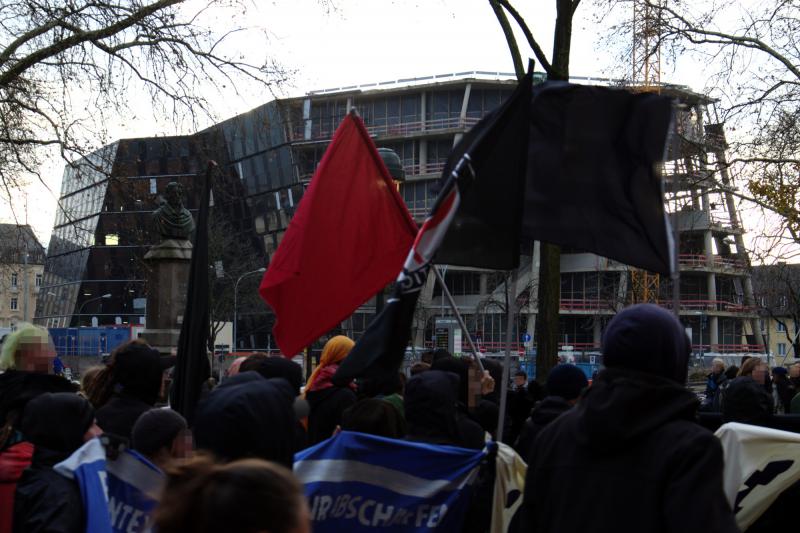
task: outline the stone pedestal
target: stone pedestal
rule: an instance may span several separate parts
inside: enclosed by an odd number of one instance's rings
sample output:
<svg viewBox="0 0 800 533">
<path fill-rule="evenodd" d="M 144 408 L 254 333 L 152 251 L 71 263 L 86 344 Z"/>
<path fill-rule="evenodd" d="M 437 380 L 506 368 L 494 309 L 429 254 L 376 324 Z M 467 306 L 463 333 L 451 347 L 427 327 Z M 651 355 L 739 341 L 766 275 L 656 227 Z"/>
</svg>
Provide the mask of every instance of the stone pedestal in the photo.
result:
<svg viewBox="0 0 800 533">
<path fill-rule="evenodd" d="M 159 244 L 152 246 L 144 258 L 149 267 L 147 286 L 146 329 L 139 335 L 154 348 L 165 354 L 171 354 L 177 345 L 186 304 L 192 245 L 188 240 L 166 239 Z"/>
</svg>

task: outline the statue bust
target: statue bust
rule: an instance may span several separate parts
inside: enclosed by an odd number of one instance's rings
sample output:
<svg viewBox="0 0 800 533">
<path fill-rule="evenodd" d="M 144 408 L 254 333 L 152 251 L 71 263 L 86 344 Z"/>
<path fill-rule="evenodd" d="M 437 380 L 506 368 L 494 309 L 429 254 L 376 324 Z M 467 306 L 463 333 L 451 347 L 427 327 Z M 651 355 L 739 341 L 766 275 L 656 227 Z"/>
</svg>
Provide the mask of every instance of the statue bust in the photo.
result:
<svg viewBox="0 0 800 533">
<path fill-rule="evenodd" d="M 162 240 L 171 239 L 188 240 L 194 228 L 194 221 L 189 211 L 183 206 L 182 197 L 183 188 L 178 182 L 170 182 L 167 186 L 164 195 L 165 200 L 157 210 L 153 213 L 153 221 L 156 229 Z"/>
</svg>

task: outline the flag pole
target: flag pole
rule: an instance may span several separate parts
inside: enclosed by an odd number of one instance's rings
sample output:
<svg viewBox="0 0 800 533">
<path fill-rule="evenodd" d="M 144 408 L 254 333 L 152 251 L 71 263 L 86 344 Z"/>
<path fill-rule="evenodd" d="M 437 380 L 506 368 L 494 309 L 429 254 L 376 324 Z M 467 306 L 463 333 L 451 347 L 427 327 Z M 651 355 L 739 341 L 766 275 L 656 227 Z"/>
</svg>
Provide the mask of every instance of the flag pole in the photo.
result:
<svg viewBox="0 0 800 533">
<path fill-rule="evenodd" d="M 507 397 L 511 360 L 511 343 L 516 315 L 515 303 L 516 299 L 516 270 L 512 270 L 506 280 L 506 308 L 507 318 L 506 341 L 506 348 L 503 366 L 501 387 L 500 390 L 500 401 L 498 423 L 495 441 L 502 441 L 505 423 L 505 415 L 507 408 Z"/>
<path fill-rule="evenodd" d="M 473 354 L 474 359 L 480 371 L 484 371 L 484 368 L 479 356 L 479 353 L 461 315 L 458 310 L 454 300 L 446 285 L 444 280 L 436 264 L 431 263 L 432 269 L 442 289 L 443 294 L 446 298 L 463 332 L 466 336 L 467 341 Z"/>
</svg>

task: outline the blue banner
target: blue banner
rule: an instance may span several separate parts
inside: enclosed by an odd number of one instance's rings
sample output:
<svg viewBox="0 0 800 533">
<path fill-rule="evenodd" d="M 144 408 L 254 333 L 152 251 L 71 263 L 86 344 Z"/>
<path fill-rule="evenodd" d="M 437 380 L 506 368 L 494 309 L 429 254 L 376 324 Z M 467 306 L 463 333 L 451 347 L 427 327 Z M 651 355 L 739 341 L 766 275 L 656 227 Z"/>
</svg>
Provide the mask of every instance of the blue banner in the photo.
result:
<svg viewBox="0 0 800 533">
<path fill-rule="evenodd" d="M 115 460 L 107 460 L 105 449 L 99 439 L 95 438 L 89 441 L 67 459 L 55 466 L 55 470 L 65 476 L 76 480 L 80 488 L 87 520 L 86 533 L 126 533 L 145 532 L 150 530 L 150 515 L 157 502 L 155 498 L 163 482 L 164 476 L 162 472 L 145 458 L 133 450 L 122 450 Z"/>
<path fill-rule="evenodd" d="M 343 431 L 330 439 L 295 455 L 294 472 L 304 486 L 310 509 L 315 533 L 347 531 L 356 532 L 407 532 L 460 531 L 481 460 L 487 455 L 487 450 L 475 450 L 390 439 L 361 433 Z"/>
</svg>

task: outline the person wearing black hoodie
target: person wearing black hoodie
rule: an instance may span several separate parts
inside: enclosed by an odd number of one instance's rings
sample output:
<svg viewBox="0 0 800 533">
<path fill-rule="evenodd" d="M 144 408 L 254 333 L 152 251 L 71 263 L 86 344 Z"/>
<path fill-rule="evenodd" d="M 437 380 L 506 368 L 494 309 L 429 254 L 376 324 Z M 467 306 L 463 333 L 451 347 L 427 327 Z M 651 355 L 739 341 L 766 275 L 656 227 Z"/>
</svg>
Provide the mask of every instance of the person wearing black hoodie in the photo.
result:
<svg viewBox="0 0 800 533">
<path fill-rule="evenodd" d="M 530 450 L 537 436 L 545 427 L 562 414 L 572 408 L 577 402 L 583 390 L 588 387 L 588 381 L 583 371 L 574 365 L 568 364 L 561 364 L 553 368 L 548 376 L 546 383 L 547 396 L 532 409 L 529 417 L 526 421 L 516 442 L 514 448 L 526 462 L 530 462 Z"/>
<path fill-rule="evenodd" d="M 485 444 L 485 434 L 482 428 L 459 411 L 458 402 L 459 377 L 454 373 L 435 370 L 429 370 L 410 379 L 406 384 L 404 400 L 405 414 L 407 425 L 407 436 L 409 440 L 438 444 L 445 444 L 467 448 L 482 449 Z"/>
<path fill-rule="evenodd" d="M 532 448 L 532 460 L 528 468 L 523 504 L 524 531 L 551 532 L 559 531 L 604 532 L 629 531 L 703 533 L 739 531 L 723 490 L 723 456 L 721 444 L 712 433 L 695 423 L 698 400 L 685 386 L 690 343 L 682 325 L 671 313 L 650 303 L 627 307 L 613 318 L 604 332 L 602 347 L 605 366 L 577 406 L 554 421 L 540 433 Z"/>
<path fill-rule="evenodd" d="M 298 420 L 294 410 L 295 392 L 290 384 L 282 378 L 266 379 L 256 372 L 243 372 L 225 381 L 200 402 L 197 408 L 193 433 L 197 449 L 209 451 L 219 459 L 225 462 L 246 458 L 259 458 L 278 463 L 288 468 L 292 467 L 294 454 L 299 448 L 296 431 Z"/>
<path fill-rule="evenodd" d="M 96 404 L 98 425 L 106 432 L 122 438 L 129 442 L 134 424 L 143 413 L 153 408 L 162 392 L 164 370 L 174 365 L 175 357 L 162 357 L 160 353 L 145 343 L 137 340 L 121 346 L 113 353 L 111 366 L 106 370 L 110 375 L 107 386 L 110 397 L 101 405 Z"/>
<path fill-rule="evenodd" d="M 14 505 L 13 531 L 23 533 L 73 533 L 83 532 L 85 528 L 85 519 L 80 490 L 76 482 L 55 472 L 53 466 L 67 458 L 86 441 L 100 433 L 94 422 L 94 410 L 89 402 L 74 393 L 44 393 L 31 400 L 24 409 L 22 420 L 22 432 L 35 448 L 31 465 L 23 474 L 17 486 Z"/>
</svg>

